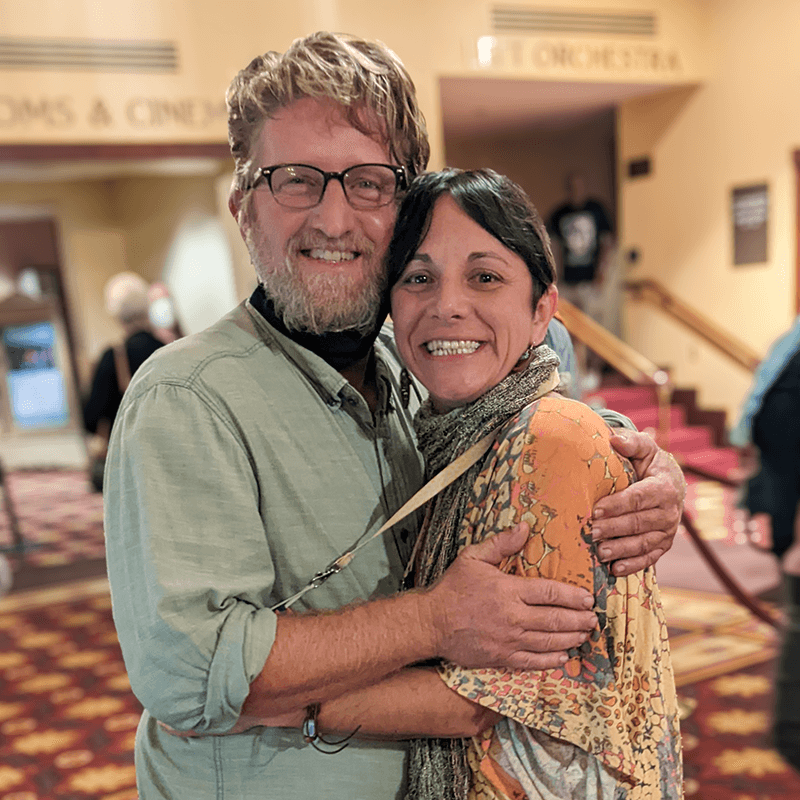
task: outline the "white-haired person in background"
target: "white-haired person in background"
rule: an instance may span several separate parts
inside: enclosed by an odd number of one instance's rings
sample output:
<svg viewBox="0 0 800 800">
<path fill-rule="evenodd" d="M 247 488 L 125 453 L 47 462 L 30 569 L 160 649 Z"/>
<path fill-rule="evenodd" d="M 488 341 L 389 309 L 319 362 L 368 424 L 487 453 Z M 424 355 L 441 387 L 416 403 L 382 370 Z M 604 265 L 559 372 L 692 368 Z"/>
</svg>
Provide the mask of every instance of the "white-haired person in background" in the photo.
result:
<svg viewBox="0 0 800 800">
<path fill-rule="evenodd" d="M 92 484 L 97 491 L 102 491 L 102 478 L 108 438 L 125 390 L 132 376 L 148 357 L 165 344 L 154 335 L 149 313 L 150 303 L 148 295 L 149 286 L 143 278 L 132 272 L 122 272 L 112 277 L 107 283 L 104 290 L 106 311 L 121 325 L 123 336 L 119 342 L 107 348 L 102 354 L 95 369 L 88 398 L 84 405 L 83 412 L 85 429 L 96 436 L 90 459 L 90 477 Z"/>
</svg>

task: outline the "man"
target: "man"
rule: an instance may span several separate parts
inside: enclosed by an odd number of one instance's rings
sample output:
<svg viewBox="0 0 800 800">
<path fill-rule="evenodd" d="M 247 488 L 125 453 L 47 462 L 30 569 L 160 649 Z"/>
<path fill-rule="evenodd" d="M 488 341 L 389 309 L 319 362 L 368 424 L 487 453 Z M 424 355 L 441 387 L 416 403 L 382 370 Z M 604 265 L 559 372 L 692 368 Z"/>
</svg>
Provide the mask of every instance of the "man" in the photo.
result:
<svg viewBox="0 0 800 800">
<path fill-rule="evenodd" d="M 604 297 L 603 288 L 609 272 L 610 255 L 613 249 L 613 230 L 609 216 L 602 204 L 588 196 L 583 176 L 578 173 L 570 173 L 566 180 L 567 200 L 553 211 L 548 221 L 548 228 L 560 268 L 559 281 L 560 295 L 598 322 L 612 328 L 605 320 L 605 303 L 616 304 L 616 298 Z M 579 368 L 588 389 L 596 388 L 599 382 L 599 362 L 583 343 L 577 345 Z"/>
<path fill-rule="evenodd" d="M 139 372 L 123 403 L 111 445 L 106 508 L 108 559 L 117 628 L 133 689 L 145 707 L 137 738 L 137 774 L 140 798 L 394 798 L 403 791 L 406 738 L 415 735 L 467 736 L 494 723 L 493 714 L 451 693 L 423 662 L 440 656 L 462 664 L 538 668 L 559 665 L 595 624 L 591 599 L 571 586 L 504 575 L 495 566 L 523 544 L 525 530 L 510 531 L 462 554 L 434 587 L 397 594 L 418 520 L 409 517 L 359 551 L 347 567 L 308 593 L 287 614 L 270 609 L 305 588 L 309 578 L 377 529 L 423 482 L 410 424 L 419 396 L 403 390 L 390 332 L 379 330 L 385 314 L 383 257 L 391 235 L 398 195 L 410 176 L 424 169 L 430 151 L 411 82 L 397 57 L 381 45 L 349 37 L 319 34 L 297 41 L 287 53 L 260 56 L 236 77 L 228 93 L 230 142 L 237 168 L 230 203 L 261 283 L 251 298 L 208 330 L 169 346 Z M 622 572 L 650 564 L 672 543 L 681 501 L 682 477 L 661 451 L 634 436 L 638 470 L 647 477 L 631 493 L 607 499 L 598 528 L 605 538 L 633 532 L 625 541 L 600 543 Z M 317 753 L 332 731 L 347 732 L 363 727 L 336 756 Z"/>
</svg>

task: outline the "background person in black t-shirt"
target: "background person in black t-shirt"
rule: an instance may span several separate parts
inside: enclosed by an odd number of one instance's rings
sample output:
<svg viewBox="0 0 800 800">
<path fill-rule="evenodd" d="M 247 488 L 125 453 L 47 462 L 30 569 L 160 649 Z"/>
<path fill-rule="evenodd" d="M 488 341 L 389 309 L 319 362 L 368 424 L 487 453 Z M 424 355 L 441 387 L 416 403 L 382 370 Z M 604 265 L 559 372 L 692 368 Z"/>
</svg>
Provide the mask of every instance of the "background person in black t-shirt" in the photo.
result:
<svg viewBox="0 0 800 800">
<path fill-rule="evenodd" d="M 600 202 L 587 196 L 584 178 L 579 173 L 570 173 L 566 180 L 567 201 L 553 211 L 548 221 L 548 227 L 559 268 L 558 286 L 560 295 L 600 323 L 604 325 L 602 288 L 609 269 L 609 256 L 613 248 L 613 230 L 609 215 Z M 576 343 L 576 353 L 581 371 L 588 388 L 595 388 L 599 378 L 599 362 L 581 343 Z"/>
</svg>

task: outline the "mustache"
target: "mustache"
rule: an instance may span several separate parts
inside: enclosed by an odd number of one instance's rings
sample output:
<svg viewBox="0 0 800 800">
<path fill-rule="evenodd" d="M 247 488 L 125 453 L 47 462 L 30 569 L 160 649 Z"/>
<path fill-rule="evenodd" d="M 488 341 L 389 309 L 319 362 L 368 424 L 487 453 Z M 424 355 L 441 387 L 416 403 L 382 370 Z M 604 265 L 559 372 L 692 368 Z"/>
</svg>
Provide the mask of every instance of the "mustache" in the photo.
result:
<svg viewBox="0 0 800 800">
<path fill-rule="evenodd" d="M 289 253 L 295 255 L 303 251 L 318 249 L 333 251 L 349 251 L 356 252 L 365 257 L 369 258 L 373 255 L 375 248 L 373 242 L 366 238 L 351 234 L 340 238 L 330 238 L 313 231 L 301 231 L 291 237 L 287 243 L 287 249 Z"/>
</svg>

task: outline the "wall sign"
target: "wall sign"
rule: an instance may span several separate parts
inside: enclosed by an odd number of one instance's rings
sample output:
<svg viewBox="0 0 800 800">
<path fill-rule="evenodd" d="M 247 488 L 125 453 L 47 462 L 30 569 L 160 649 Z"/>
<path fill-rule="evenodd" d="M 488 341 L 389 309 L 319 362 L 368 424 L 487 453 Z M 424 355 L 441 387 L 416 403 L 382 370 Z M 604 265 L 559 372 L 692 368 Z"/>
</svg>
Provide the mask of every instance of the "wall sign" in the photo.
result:
<svg viewBox="0 0 800 800">
<path fill-rule="evenodd" d="M 545 75 L 558 75 L 583 74 L 595 77 L 608 76 L 630 76 L 674 79 L 682 76 L 684 71 L 681 56 L 676 48 L 653 43 L 604 40 L 567 39 L 545 37 L 496 35 L 480 37 L 472 43 L 465 55 L 469 68 L 492 71 L 496 70 Z"/>
<path fill-rule="evenodd" d="M 0 135 L 22 132 L 69 131 L 86 128 L 124 132 L 161 130 L 176 131 L 220 129 L 225 135 L 227 114 L 224 98 L 184 97 L 152 97 L 144 96 L 124 98 L 108 97 L 79 98 L 65 95 L 51 96 L 23 96 L 0 94 Z"/>
<path fill-rule="evenodd" d="M 742 265 L 767 262 L 768 187 L 765 183 L 746 187 L 739 187 L 732 190 L 731 208 L 733 235 L 733 265 Z"/>
</svg>

